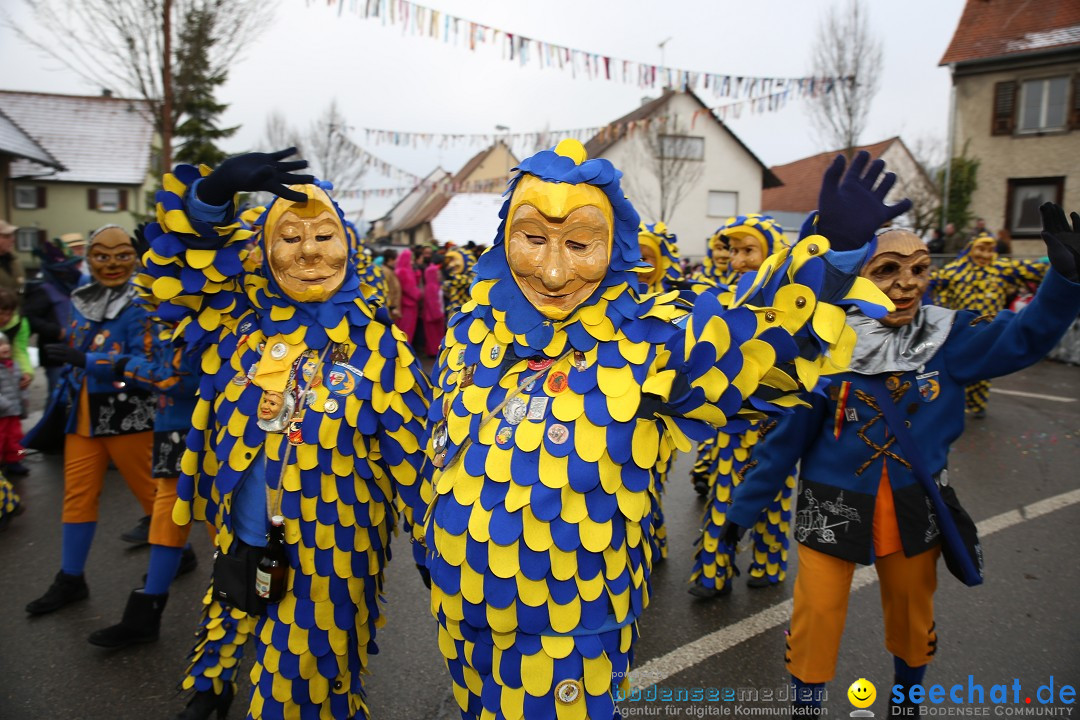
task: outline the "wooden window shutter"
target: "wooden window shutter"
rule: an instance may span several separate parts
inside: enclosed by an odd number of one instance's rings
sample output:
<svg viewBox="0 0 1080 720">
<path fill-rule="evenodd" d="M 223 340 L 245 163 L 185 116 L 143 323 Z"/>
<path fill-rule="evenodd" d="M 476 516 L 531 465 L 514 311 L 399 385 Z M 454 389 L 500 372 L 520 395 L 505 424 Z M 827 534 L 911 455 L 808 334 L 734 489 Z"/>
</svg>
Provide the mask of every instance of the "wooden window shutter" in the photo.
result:
<svg viewBox="0 0 1080 720">
<path fill-rule="evenodd" d="M 1080 73 L 1073 76 L 1073 86 L 1071 120 L 1070 125 L 1072 129 L 1080 129 Z"/>
<path fill-rule="evenodd" d="M 36 186 L 37 196 L 37 200 L 36 205 L 38 209 L 42 209 L 46 208 L 47 197 L 46 186 Z"/>
<path fill-rule="evenodd" d="M 47 242 L 48 240 L 47 231 L 43 229 L 38 229 L 37 234 L 37 240 L 39 245 Z"/>
<path fill-rule="evenodd" d="M 1015 128 L 1015 113 L 1017 86 L 1015 81 L 996 82 L 994 89 L 994 102 L 992 120 L 992 135 L 1011 135 Z"/>
<path fill-rule="evenodd" d="M 96 188 L 90 188 L 87 190 L 88 206 L 88 210 L 98 210 L 98 205 L 97 192 Z"/>
<path fill-rule="evenodd" d="M 119 193 L 119 209 L 122 211 L 126 211 L 128 208 L 128 189 L 120 189 L 118 195 Z"/>
</svg>

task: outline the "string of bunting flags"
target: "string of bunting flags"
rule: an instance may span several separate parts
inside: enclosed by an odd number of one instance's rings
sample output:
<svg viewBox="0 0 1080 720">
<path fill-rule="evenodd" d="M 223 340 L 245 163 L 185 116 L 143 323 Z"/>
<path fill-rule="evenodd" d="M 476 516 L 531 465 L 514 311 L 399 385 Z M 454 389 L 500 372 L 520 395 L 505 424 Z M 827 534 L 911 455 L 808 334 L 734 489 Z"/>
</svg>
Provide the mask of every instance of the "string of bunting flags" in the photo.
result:
<svg viewBox="0 0 1080 720">
<path fill-rule="evenodd" d="M 377 128 L 359 128 L 367 144 L 406 147 L 437 147 L 441 149 L 464 146 L 485 148 L 500 140 L 510 145 L 540 149 L 553 146 L 563 139 L 573 138 L 585 141 L 598 135 L 602 140 L 633 134 L 641 130 L 647 130 L 658 123 L 679 127 L 680 115 L 653 115 L 643 119 L 610 123 L 604 126 L 506 133 L 493 132 L 481 133 L 418 132 Z M 711 113 L 722 121 L 740 118 L 745 111 L 753 114 L 778 111 L 792 99 L 787 91 L 748 99 L 711 108 L 699 108 L 689 118 L 689 130 L 693 130 L 700 118 Z"/>
<path fill-rule="evenodd" d="M 327 6 L 337 6 L 339 16 L 347 10 L 365 20 L 379 20 L 383 25 L 401 27 L 402 33 L 427 37 L 475 51 L 479 45 L 498 46 L 505 61 L 567 71 L 573 76 L 636 84 L 639 88 L 682 87 L 719 97 L 735 99 L 767 96 L 780 92 L 801 97 L 829 91 L 835 84 L 851 79 L 836 77 L 799 77 L 789 78 L 724 74 L 644 63 L 565 46 L 507 31 L 436 10 L 409 0 L 326 0 Z"/>
</svg>

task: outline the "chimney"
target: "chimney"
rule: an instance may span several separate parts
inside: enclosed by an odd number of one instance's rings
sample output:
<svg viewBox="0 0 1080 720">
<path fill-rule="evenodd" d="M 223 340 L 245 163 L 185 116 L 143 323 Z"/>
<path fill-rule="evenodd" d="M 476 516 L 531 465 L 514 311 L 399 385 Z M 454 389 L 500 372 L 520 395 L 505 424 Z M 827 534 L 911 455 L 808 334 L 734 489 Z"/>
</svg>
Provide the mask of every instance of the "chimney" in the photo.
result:
<svg viewBox="0 0 1080 720">
<path fill-rule="evenodd" d="M 101 92 L 101 96 L 107 98 L 111 98 L 113 95 L 113 91 L 107 88 L 102 88 Z"/>
</svg>

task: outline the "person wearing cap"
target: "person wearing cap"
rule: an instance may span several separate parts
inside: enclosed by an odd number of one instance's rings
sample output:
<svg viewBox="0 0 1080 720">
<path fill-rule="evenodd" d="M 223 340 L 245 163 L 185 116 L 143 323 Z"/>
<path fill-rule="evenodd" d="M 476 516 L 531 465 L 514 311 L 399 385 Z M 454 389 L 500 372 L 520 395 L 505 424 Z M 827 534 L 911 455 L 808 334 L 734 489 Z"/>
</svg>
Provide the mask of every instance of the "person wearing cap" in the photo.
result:
<svg viewBox="0 0 1080 720">
<path fill-rule="evenodd" d="M 127 384 L 116 372 L 118 358 L 125 356 L 149 357 L 155 341 L 155 331 L 146 313 L 133 302 L 137 292 L 129 282 L 138 261 L 133 241 L 126 231 L 115 225 L 105 225 L 92 235 L 87 251 L 92 282 L 72 292 L 71 322 L 64 342 L 44 346 L 44 365 L 61 365 L 65 369 L 39 425 L 31 433 L 42 431 L 52 413 L 70 408 L 65 425 L 64 476 L 60 570 L 46 593 L 25 606 L 30 615 L 48 614 L 89 596 L 84 570 L 97 526 L 99 500 L 109 461 L 115 465 L 147 515 L 151 514 L 156 484 L 152 475 L 153 431 L 157 399 L 153 393 Z"/>
<path fill-rule="evenodd" d="M 26 280 L 25 272 L 15 250 L 15 234 L 19 228 L 4 219 L 0 219 L 0 288 L 8 289 L 20 296 Z"/>
<path fill-rule="evenodd" d="M 800 461 L 800 490 L 795 532 L 799 562 L 785 660 L 798 694 L 794 709 L 796 716 L 818 716 L 824 687 L 834 676 L 855 565 L 874 564 L 880 581 L 886 648 L 894 657 L 894 684 L 904 689 L 921 683 L 938 647 L 933 603 L 942 538 L 934 508 L 911 467 L 922 464 L 939 486 L 946 486 L 948 450 L 965 429 L 965 387 L 976 381 L 1015 372 L 1038 361 L 1056 344 L 1080 310 L 1080 216 L 1073 212 L 1071 228 L 1062 209 L 1047 202 L 1041 209 L 1051 268 L 1031 303 L 1019 313 L 1001 312 L 992 321 L 980 322 L 979 312 L 921 304 L 932 272 L 926 244 L 914 233 L 899 229 L 882 232 L 859 264 L 861 274 L 889 297 L 896 309 L 880 320 L 849 310 L 848 323 L 858 336 L 849 370 L 832 378 L 826 391 L 807 395 L 808 405 L 781 419 L 756 450 L 757 465 L 747 470 L 728 510 L 723 536 L 733 546 L 785 482 L 788 469 Z M 882 402 L 894 402 L 913 441 L 905 449 L 882 409 Z M 918 715 L 907 693 L 904 700 L 889 715 Z M 906 449 L 917 447 L 922 458 L 911 458 Z"/>
<path fill-rule="evenodd" d="M 707 498 L 688 591 L 696 597 L 707 600 L 723 596 L 731 592 L 734 569 L 720 535 L 732 491 L 739 483 L 746 468 L 753 463 L 753 448 L 775 423 L 771 418 L 740 433 L 721 432 L 698 447 L 698 456 L 691 475 L 696 488 L 706 487 Z M 787 568 L 792 495 L 795 481 L 793 467 L 785 485 L 753 526 L 751 549 L 753 554 L 749 569 L 748 587 L 763 588 L 784 581 Z M 759 214 L 733 216 L 715 232 L 712 241 L 719 247 L 726 246 L 730 254 L 731 288 L 744 276 L 750 276 L 758 270 L 767 257 L 790 246 L 782 227 L 770 216 Z M 736 292 L 723 296 L 727 302 L 733 302 Z"/>
<path fill-rule="evenodd" d="M 974 236 L 958 258 L 931 273 L 930 290 L 936 304 L 950 309 L 972 311 L 984 320 L 989 320 L 1006 308 L 1009 300 L 1032 284 L 1036 285 L 1041 282 L 1047 271 L 1046 263 L 999 257 L 996 250 L 997 241 L 992 234 L 984 233 Z M 966 409 L 973 419 L 984 418 L 987 410 L 991 383 L 987 378 L 971 384 L 966 390 Z"/>
</svg>

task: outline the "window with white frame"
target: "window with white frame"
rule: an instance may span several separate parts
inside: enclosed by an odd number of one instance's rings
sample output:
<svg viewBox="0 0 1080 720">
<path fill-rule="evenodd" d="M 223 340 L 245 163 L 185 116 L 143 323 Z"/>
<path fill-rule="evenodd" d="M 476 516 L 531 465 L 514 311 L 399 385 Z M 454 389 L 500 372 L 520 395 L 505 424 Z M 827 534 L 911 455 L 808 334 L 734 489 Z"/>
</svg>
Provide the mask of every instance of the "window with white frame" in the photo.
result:
<svg viewBox="0 0 1080 720">
<path fill-rule="evenodd" d="M 738 197 L 738 193 L 734 191 L 726 191 L 708 190 L 707 207 L 707 215 L 711 217 L 727 218 L 737 215 Z"/>
<path fill-rule="evenodd" d="M 37 209 L 40 207 L 39 200 L 40 196 L 38 187 L 30 185 L 16 185 L 14 189 L 14 206 L 18 209 Z"/>
<path fill-rule="evenodd" d="M 35 228 L 19 228 L 16 232 L 16 249 L 21 252 L 32 252 L 41 233 L 39 229 Z"/>
<path fill-rule="evenodd" d="M 1068 112 L 1069 78 L 1064 76 L 1022 81 L 1018 130 L 1022 133 L 1029 133 L 1062 130 L 1066 127 Z"/>
<path fill-rule="evenodd" d="M 661 157 L 668 159 L 700 161 L 704 159 L 704 137 L 677 135 L 659 135 L 659 150 Z"/>
<path fill-rule="evenodd" d="M 99 188 L 97 191 L 97 210 L 104 212 L 115 212 L 120 210 L 120 191 L 115 188 Z"/>
</svg>

